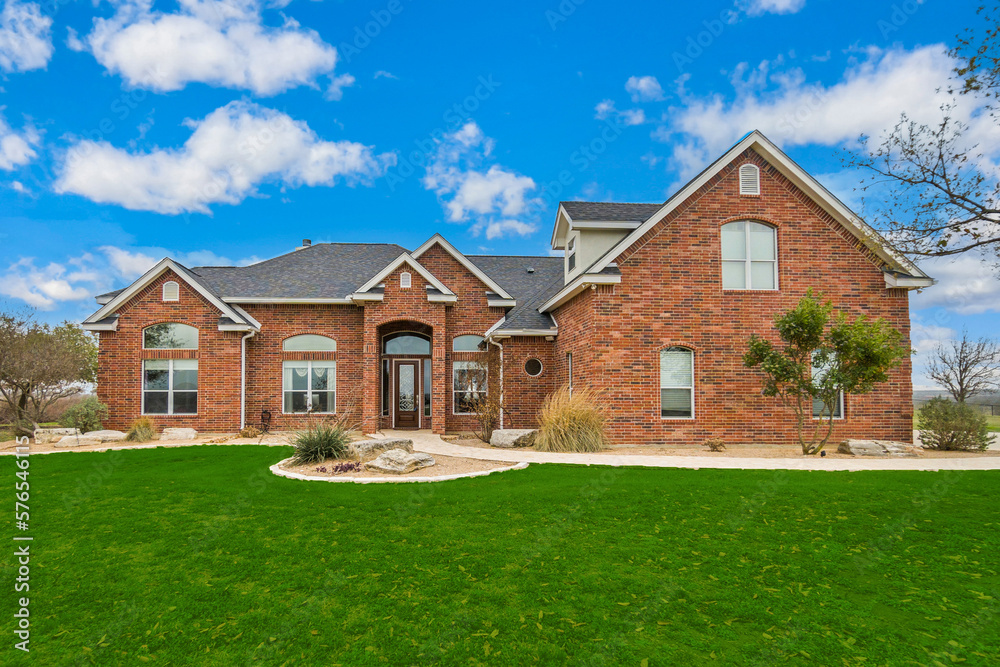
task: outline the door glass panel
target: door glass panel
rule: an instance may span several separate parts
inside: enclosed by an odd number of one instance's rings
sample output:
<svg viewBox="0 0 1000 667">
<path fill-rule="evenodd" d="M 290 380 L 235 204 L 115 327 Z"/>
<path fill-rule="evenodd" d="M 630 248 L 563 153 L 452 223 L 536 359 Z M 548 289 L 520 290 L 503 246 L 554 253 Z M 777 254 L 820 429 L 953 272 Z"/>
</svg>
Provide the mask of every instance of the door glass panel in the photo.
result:
<svg viewBox="0 0 1000 667">
<path fill-rule="evenodd" d="M 431 417 L 431 360 L 426 358 L 423 362 L 423 375 L 424 385 L 423 389 L 424 403 L 424 416 Z"/>
<path fill-rule="evenodd" d="M 398 372 L 399 376 L 398 383 L 398 404 L 400 412 L 408 412 L 415 411 L 416 407 L 415 384 L 415 367 L 411 364 L 407 364 L 398 366 Z"/>
</svg>

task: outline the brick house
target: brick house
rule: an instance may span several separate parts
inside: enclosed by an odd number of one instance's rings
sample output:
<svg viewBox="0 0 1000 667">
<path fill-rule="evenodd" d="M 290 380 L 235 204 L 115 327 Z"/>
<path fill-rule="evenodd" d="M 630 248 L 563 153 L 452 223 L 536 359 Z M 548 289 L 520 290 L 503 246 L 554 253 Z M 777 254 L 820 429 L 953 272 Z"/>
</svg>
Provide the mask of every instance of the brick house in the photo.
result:
<svg viewBox="0 0 1000 667">
<path fill-rule="evenodd" d="M 715 435 L 731 442 L 794 440 L 794 419 L 776 399 L 761 397 L 759 376 L 742 367 L 741 358 L 751 333 L 773 336 L 772 319 L 815 287 L 847 314 L 885 318 L 909 340 L 908 291 L 934 284 L 930 278 L 888 246 L 882 238 L 757 131 L 753 131 L 663 204 L 562 202 L 553 227 L 551 257 L 464 255 L 438 234 L 412 252 L 393 244 L 315 244 L 248 267 L 185 267 L 166 257 L 126 289 L 97 297 L 100 308 L 83 326 L 99 334 L 99 397 L 109 407 L 112 428 L 123 428 L 143 413 L 161 426 L 188 426 L 207 431 L 232 431 L 270 411 L 274 429 L 301 428 L 317 415 L 355 409 L 365 428 L 422 428 L 440 432 L 472 429 L 471 403 L 484 390 L 503 392 L 506 428 L 532 426 L 543 398 L 561 385 L 588 386 L 601 393 L 611 414 L 610 435 L 615 442 L 698 442 Z M 911 368 L 908 359 L 873 394 L 845 397 L 837 410 L 835 435 L 912 440 Z M 487 378 L 480 362 L 491 344 L 502 359 L 501 378 Z"/>
</svg>

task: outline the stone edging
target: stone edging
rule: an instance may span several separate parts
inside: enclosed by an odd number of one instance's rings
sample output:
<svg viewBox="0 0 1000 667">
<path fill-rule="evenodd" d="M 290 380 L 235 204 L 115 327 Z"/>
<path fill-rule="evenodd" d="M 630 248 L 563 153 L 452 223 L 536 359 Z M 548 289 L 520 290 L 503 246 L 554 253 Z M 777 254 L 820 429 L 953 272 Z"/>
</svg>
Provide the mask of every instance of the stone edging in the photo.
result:
<svg viewBox="0 0 1000 667">
<path fill-rule="evenodd" d="M 405 476 L 360 478 L 344 477 L 325 477 L 306 475 L 283 470 L 279 466 L 291 460 L 292 456 L 271 466 L 270 471 L 277 476 L 306 481 L 320 481 L 340 483 L 356 483 L 360 484 L 377 483 L 427 483 L 485 476 L 492 474 L 527 468 L 529 464 L 525 462 L 520 462 L 512 466 L 490 470 L 430 477 L 411 477 Z"/>
</svg>

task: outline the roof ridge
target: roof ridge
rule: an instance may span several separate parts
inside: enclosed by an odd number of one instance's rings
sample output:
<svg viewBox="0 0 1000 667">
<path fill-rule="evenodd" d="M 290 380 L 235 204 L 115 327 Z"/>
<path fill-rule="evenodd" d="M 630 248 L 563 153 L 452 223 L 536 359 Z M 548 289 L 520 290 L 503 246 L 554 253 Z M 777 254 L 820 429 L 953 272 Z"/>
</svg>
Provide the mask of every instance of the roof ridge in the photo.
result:
<svg viewBox="0 0 1000 667">
<path fill-rule="evenodd" d="M 660 205 L 656 202 L 634 202 L 612 201 L 602 200 L 604 201 L 592 200 L 564 200 L 559 203 L 578 203 L 601 204 L 619 204 L 642 205 Z"/>
</svg>

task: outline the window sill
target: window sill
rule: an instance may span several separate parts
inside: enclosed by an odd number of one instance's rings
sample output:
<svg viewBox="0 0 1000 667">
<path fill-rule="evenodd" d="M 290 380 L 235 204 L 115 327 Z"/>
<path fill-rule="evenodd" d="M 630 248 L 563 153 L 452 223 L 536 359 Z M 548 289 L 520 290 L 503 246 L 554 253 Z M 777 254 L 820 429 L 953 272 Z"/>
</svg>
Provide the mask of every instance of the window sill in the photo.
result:
<svg viewBox="0 0 1000 667">
<path fill-rule="evenodd" d="M 725 293 L 740 293 L 738 294 L 746 293 L 778 293 L 781 291 L 779 288 L 771 289 L 754 289 L 732 288 L 724 288 L 721 290 Z"/>
<path fill-rule="evenodd" d="M 660 416 L 661 421 L 695 421 L 696 417 L 666 417 Z"/>
</svg>

